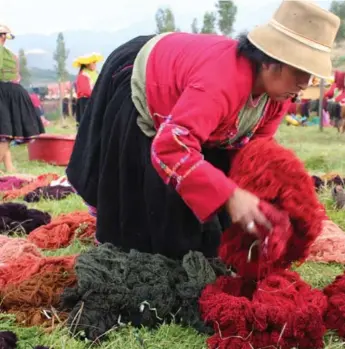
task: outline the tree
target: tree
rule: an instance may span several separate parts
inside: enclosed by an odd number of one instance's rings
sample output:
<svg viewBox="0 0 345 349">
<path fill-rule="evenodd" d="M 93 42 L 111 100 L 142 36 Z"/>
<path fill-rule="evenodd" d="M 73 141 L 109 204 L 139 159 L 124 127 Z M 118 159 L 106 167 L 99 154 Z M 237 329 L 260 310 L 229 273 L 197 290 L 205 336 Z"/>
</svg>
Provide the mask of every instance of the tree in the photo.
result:
<svg viewBox="0 0 345 349">
<path fill-rule="evenodd" d="M 69 52 L 66 48 L 64 37 L 62 32 L 58 33 L 56 50 L 54 53 L 53 57 L 56 63 L 55 68 L 59 82 L 63 82 L 67 81 L 69 75 L 66 68 L 66 63 L 69 53 Z"/>
<path fill-rule="evenodd" d="M 205 33 L 214 34 L 216 33 L 216 20 L 217 20 L 216 16 L 214 12 L 206 12 L 204 15 L 203 23 L 203 27 L 202 28 L 201 33 Z"/>
<path fill-rule="evenodd" d="M 198 22 L 197 18 L 194 18 L 194 19 L 191 26 L 192 33 L 196 34 L 199 33 Z"/>
<path fill-rule="evenodd" d="M 55 67 L 60 88 L 60 113 L 62 122 L 64 122 L 63 114 L 62 109 L 64 93 L 63 88 L 63 83 L 67 81 L 69 75 L 66 68 L 66 63 L 69 53 L 66 47 L 64 38 L 63 33 L 59 32 L 57 39 L 57 43 L 56 50 L 54 53 L 53 57 L 56 62 L 56 63 Z"/>
<path fill-rule="evenodd" d="M 334 1 L 336 0 L 332 1 L 330 8 L 330 11 L 338 16 L 341 20 L 341 22 L 339 30 L 336 37 L 336 41 L 338 42 L 344 39 L 345 39 L 345 1 Z"/>
<path fill-rule="evenodd" d="M 156 30 L 158 34 L 168 32 L 172 32 L 179 31 L 175 24 L 175 18 L 173 13 L 171 9 L 169 8 L 159 8 L 155 15 L 157 30 Z"/>
<path fill-rule="evenodd" d="M 31 76 L 27 65 L 27 57 L 26 57 L 24 49 L 20 49 L 19 52 L 18 56 L 19 64 L 19 68 L 21 79 L 21 84 L 25 87 L 29 87 L 30 85 L 30 80 Z"/>
<path fill-rule="evenodd" d="M 218 0 L 217 4 L 216 2 L 216 6 L 218 17 L 218 26 L 221 33 L 226 36 L 230 36 L 233 32 L 233 25 L 234 25 L 237 12 L 237 8 L 233 1 L 229 0 Z"/>
</svg>

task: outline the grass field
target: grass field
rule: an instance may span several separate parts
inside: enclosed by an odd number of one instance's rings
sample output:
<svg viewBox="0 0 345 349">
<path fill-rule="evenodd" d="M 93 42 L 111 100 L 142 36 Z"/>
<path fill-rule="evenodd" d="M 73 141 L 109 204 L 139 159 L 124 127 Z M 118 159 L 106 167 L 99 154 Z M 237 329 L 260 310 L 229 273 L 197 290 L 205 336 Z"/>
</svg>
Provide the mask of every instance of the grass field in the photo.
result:
<svg viewBox="0 0 345 349">
<path fill-rule="evenodd" d="M 326 172 L 335 171 L 345 175 L 345 135 L 338 135 L 335 129 L 325 129 L 322 133 L 315 127 L 298 128 L 288 127 L 283 125 L 278 133 L 277 138 L 283 145 L 296 151 L 297 155 L 302 159 L 312 174 L 321 174 Z M 125 349 L 176 349 L 180 348 L 201 349 L 206 348 L 205 338 L 192 330 L 173 325 L 167 325 L 154 332 L 143 329 L 138 330 L 130 327 L 110 333 L 107 341 L 98 348 Z M 92 342 L 80 342 L 69 336 L 67 329 L 62 327 L 49 334 L 43 333 L 40 328 L 20 328 L 14 324 L 13 318 L 0 315 L 0 330 L 10 329 L 17 333 L 20 339 L 18 348 L 25 349 L 37 344 L 50 346 L 55 349 L 79 349 L 92 347 Z M 330 283 L 336 276 L 344 271 L 344 265 L 307 263 L 297 269 L 306 281 L 317 287 L 322 287 Z M 28 162 L 26 146 L 18 146 L 13 148 L 14 161 L 18 172 L 24 173 L 37 174 L 52 172 L 63 174 L 65 168 L 59 168 L 40 163 Z M 72 212 L 76 210 L 85 210 L 85 207 L 79 197 L 73 195 L 62 201 L 47 201 L 29 205 L 32 207 L 47 211 L 54 216 L 64 213 Z M 320 198 L 327 208 L 328 213 L 332 220 L 345 229 L 345 211 L 335 211 L 329 191 L 320 194 Z M 345 348 L 345 342 L 340 341 L 337 337 L 330 333 L 325 339 L 326 349 L 336 349 Z M 82 245 L 75 241 L 70 247 L 56 251 L 48 251 L 48 255 L 66 255 L 81 251 Z M 66 129 L 53 126 L 47 132 L 74 133 L 73 125 Z"/>
</svg>

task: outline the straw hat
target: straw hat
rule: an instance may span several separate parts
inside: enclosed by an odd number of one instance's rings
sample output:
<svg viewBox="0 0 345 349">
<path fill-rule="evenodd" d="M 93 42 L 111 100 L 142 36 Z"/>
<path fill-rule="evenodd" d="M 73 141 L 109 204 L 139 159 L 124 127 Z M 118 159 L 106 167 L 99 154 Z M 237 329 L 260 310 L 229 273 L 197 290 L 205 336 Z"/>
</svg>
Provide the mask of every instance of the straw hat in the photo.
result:
<svg viewBox="0 0 345 349">
<path fill-rule="evenodd" d="M 2 34 L 6 34 L 6 38 L 9 40 L 11 40 L 15 38 L 15 37 L 12 33 L 10 29 L 5 25 L 0 24 L 0 33 Z"/>
<path fill-rule="evenodd" d="M 340 19 L 335 15 L 319 7 L 311 1 L 303 0 L 296 0 L 294 1 L 284 0 L 271 19 L 267 24 L 256 27 L 248 34 L 248 38 L 251 43 L 269 56 L 289 65 L 321 78 L 327 78 L 332 74 L 331 51 L 340 24 Z"/>
<path fill-rule="evenodd" d="M 104 60 L 102 59 L 104 59 L 102 55 L 97 53 L 94 53 L 86 55 L 77 57 L 74 61 L 73 63 L 73 67 L 78 68 L 82 65 L 87 65 L 93 63 L 97 63 Z"/>
</svg>

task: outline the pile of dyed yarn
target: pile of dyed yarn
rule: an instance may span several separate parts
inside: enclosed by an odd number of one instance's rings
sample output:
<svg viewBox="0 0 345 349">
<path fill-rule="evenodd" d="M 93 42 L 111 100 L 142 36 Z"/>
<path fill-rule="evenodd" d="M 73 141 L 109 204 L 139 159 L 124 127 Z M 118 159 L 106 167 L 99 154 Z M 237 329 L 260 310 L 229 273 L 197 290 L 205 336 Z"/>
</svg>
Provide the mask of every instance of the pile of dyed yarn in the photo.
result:
<svg viewBox="0 0 345 349">
<path fill-rule="evenodd" d="M 209 335 L 207 342 L 210 349 L 238 349 L 281 348 L 318 349 L 323 347 L 323 337 L 327 329 L 335 330 L 340 336 L 345 337 L 345 274 L 339 277 L 323 291 L 313 289 L 294 272 L 288 270 L 293 262 L 307 259 L 321 261 L 345 261 L 345 254 L 331 254 L 341 243 L 345 247 L 344 232 L 327 218 L 324 208 L 319 203 L 314 186 L 315 181 L 307 173 L 303 165 L 291 151 L 285 149 L 274 141 L 255 140 L 251 142 L 234 156 L 229 176 L 241 187 L 259 196 L 261 209 L 274 225 L 270 232 L 259 226 L 258 238 L 248 234 L 235 224 L 223 233 L 218 259 L 208 260 L 200 252 L 190 251 L 181 261 L 171 260 L 163 256 L 143 253 L 133 250 L 127 253 L 109 244 L 94 246 L 96 219 L 85 212 L 75 212 L 52 218 L 46 213 L 30 209 L 25 205 L 7 201 L 22 199 L 32 202 L 53 198 L 41 188 L 59 188 L 58 200 L 64 197 L 59 190 L 73 191 L 66 179 L 53 174 L 46 174 L 6 188 L 2 193 L 5 202 L 0 207 L 0 216 L 5 217 L 0 237 L 0 312 L 13 315 L 20 326 L 39 326 L 49 333 L 57 326 L 67 326 L 74 338 L 85 337 L 97 343 L 104 338 L 109 330 L 128 324 L 153 328 L 165 323 L 173 322 L 194 328 L 199 332 Z M 47 251 L 67 247 L 77 240 L 89 245 L 86 251 L 78 255 L 51 257 Z M 17 336 L 10 332 L 0 332 L 0 348 L 11 349 L 17 347 Z M 19 224 L 27 235 L 24 239 L 12 237 L 11 231 Z"/>
<path fill-rule="evenodd" d="M 65 198 L 74 193 L 74 191 L 69 182 L 68 182 L 66 177 L 62 177 L 58 179 L 53 181 L 49 185 L 36 188 L 36 189 L 28 193 L 24 197 L 25 202 L 38 202 L 42 200 L 42 199 L 47 200 L 61 200 Z"/>
<path fill-rule="evenodd" d="M 11 190 L 20 188 L 29 182 L 29 181 L 22 178 L 19 178 L 15 176 L 4 176 L 0 177 L 0 193 Z"/>
<path fill-rule="evenodd" d="M 323 336 L 326 330 L 323 318 L 327 308 L 327 298 L 320 290 L 314 290 L 301 279 L 297 273 L 285 270 L 295 261 L 303 261 L 308 255 L 308 251 L 322 231 L 326 214 L 315 193 L 313 182 L 302 164 L 292 152 L 282 147 L 274 141 L 256 140 L 235 155 L 229 176 L 243 188 L 257 195 L 261 200 L 260 206 L 265 215 L 269 218 L 273 226 L 270 232 L 260 226 L 258 239 L 254 236 L 243 231 L 240 226 L 232 225 L 223 235 L 220 250 L 220 257 L 227 265 L 235 268 L 237 275 L 219 277 L 215 283 L 207 286 L 203 292 L 200 301 L 202 315 L 205 322 L 213 326 L 215 334 L 208 339 L 209 349 L 224 349 L 277 348 L 288 349 L 295 347 L 302 349 L 323 348 Z"/>
<path fill-rule="evenodd" d="M 20 198 L 22 198 L 27 202 L 37 202 L 43 199 L 46 200 L 61 200 L 74 193 L 74 191 L 65 177 L 59 177 L 58 175 L 49 173 L 36 177 L 38 178 L 27 176 L 20 176 L 4 177 L 0 182 L 0 194 L 1 192 L 3 201 L 8 201 Z"/>
<path fill-rule="evenodd" d="M 107 331 L 117 325 L 130 323 L 135 326 L 145 326 L 153 328 L 163 323 L 173 322 L 194 327 L 201 332 L 208 333 L 212 332 L 200 318 L 198 300 L 201 292 L 206 285 L 215 281 L 217 276 L 226 274 L 226 268 L 218 259 L 208 260 L 199 252 L 191 252 L 183 257 L 182 262 L 172 260 L 160 255 L 153 255 L 132 250 L 128 254 L 109 244 L 104 244 L 81 255 L 77 260 L 75 269 L 78 282 L 76 287 L 65 291 L 62 304 L 68 309 L 72 309 L 69 315 L 68 323 L 72 331 L 78 332 L 83 331 L 88 339 L 95 340 L 102 337 Z M 78 322 L 74 321 L 78 317 Z"/>
<path fill-rule="evenodd" d="M 7 203 L 3 204 L 0 204 L 0 234 L 7 234 L 22 233 L 27 234 L 31 232 L 35 229 L 43 225 L 50 223 L 52 217 L 47 213 L 39 210 L 33 209 L 28 209 L 26 205 L 21 204 L 17 203 Z"/>
</svg>

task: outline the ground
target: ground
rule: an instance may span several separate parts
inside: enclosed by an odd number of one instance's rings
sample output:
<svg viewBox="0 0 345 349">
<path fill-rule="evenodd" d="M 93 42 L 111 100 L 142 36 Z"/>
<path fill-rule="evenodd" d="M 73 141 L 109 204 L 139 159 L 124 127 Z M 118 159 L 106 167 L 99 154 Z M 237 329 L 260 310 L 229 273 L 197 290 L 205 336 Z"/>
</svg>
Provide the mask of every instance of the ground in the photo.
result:
<svg viewBox="0 0 345 349">
<path fill-rule="evenodd" d="M 294 150 L 303 161 L 310 172 L 314 174 L 321 174 L 332 171 L 338 172 L 345 176 L 345 135 L 338 135 L 336 130 L 328 128 L 321 132 L 315 127 L 289 127 L 282 125 L 278 133 L 277 138 L 283 145 Z M 111 333 L 108 341 L 104 342 L 99 348 L 124 349 L 178 349 L 182 348 L 195 349 L 202 349 L 206 348 L 204 337 L 191 330 L 172 325 L 166 325 L 156 331 L 138 330 L 129 327 L 122 330 Z M 38 328 L 21 328 L 15 325 L 10 317 L 0 318 L 0 330 L 10 329 L 16 332 L 20 339 L 19 349 L 33 348 L 31 345 L 46 345 L 55 349 L 79 349 L 92 347 L 92 342 L 81 342 L 69 337 L 67 329 L 61 328 L 50 334 L 45 334 Z M 316 287 L 323 287 L 331 282 L 334 278 L 345 270 L 344 266 L 332 264 L 307 263 L 297 269 L 305 280 Z M 27 152 L 24 146 L 13 147 L 14 161 L 19 173 L 41 174 L 47 172 L 64 173 L 64 168 L 59 168 L 40 163 L 28 162 Z M 64 213 L 72 212 L 76 210 L 86 210 L 80 198 L 76 196 L 72 196 L 60 202 L 48 201 L 29 205 L 32 207 L 47 211 L 54 216 Z M 345 229 L 345 211 L 336 211 L 333 206 L 332 200 L 329 192 L 325 192 L 319 195 L 321 200 L 326 206 L 328 214 L 332 220 Z M 345 344 L 330 332 L 325 339 L 326 349 L 336 349 L 345 348 Z M 56 251 L 48 251 L 48 255 L 62 255 L 80 252 L 83 247 L 76 240 L 73 245 L 67 248 Z M 74 129 L 73 125 L 65 130 L 57 126 L 53 126 L 47 132 L 72 133 Z"/>
</svg>

